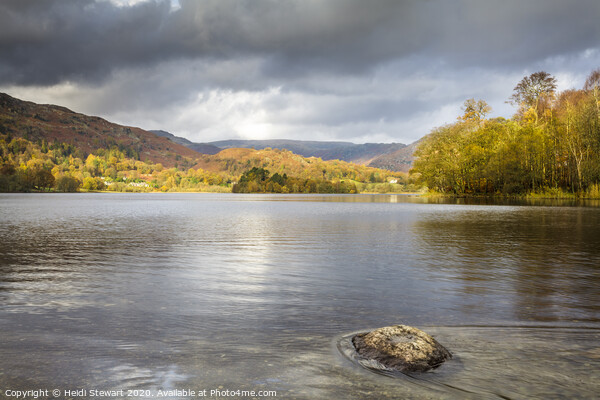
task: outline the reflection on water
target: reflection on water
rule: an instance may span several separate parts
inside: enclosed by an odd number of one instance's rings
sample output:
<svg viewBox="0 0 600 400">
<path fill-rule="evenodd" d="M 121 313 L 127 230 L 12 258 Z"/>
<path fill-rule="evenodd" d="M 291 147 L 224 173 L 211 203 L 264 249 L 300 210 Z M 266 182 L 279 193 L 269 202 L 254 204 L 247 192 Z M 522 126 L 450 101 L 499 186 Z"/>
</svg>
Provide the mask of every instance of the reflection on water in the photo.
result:
<svg viewBox="0 0 600 400">
<path fill-rule="evenodd" d="M 422 251 L 439 260 L 450 254 L 441 265 L 430 266 L 436 270 L 444 269 L 459 282 L 463 292 L 489 296 L 497 294 L 503 297 L 512 296 L 511 310 L 516 320 L 535 321 L 547 321 L 598 322 L 598 308 L 600 276 L 600 243 L 598 209 L 574 208 L 547 208 L 541 209 L 502 207 L 496 207 L 491 210 L 457 210 L 445 216 L 435 214 L 426 216 L 416 223 L 415 231 L 422 242 Z"/>
<path fill-rule="evenodd" d="M 0 195 L 0 353 L 0 388 L 30 389 L 37 387 L 121 389 L 222 388 L 249 390 L 276 390 L 282 398 L 454 398 L 593 397 L 600 389 L 600 217 L 600 210 L 591 203 L 567 205 L 514 203 L 488 204 L 394 195 L 345 196 L 174 194 L 74 194 L 70 195 Z M 393 378 L 377 375 L 353 364 L 338 352 L 335 342 L 346 333 L 402 322 L 425 329 L 453 352 L 455 358 L 430 374 Z"/>
</svg>

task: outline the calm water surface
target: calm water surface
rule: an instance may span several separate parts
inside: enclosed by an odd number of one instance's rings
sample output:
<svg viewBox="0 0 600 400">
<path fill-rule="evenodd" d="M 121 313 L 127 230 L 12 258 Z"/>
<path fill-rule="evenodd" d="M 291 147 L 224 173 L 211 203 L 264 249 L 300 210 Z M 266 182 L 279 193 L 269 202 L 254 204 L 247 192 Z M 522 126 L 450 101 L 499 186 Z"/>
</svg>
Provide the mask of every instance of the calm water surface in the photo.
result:
<svg viewBox="0 0 600 400">
<path fill-rule="evenodd" d="M 0 196 L 0 398 L 6 389 L 184 389 L 275 390 L 279 399 L 482 398 L 595 398 L 600 391 L 600 206 L 449 204 L 404 196 L 294 196 L 199 194 L 39 194 Z M 436 336 L 456 357 L 432 373 L 394 378 L 375 374 L 342 357 L 335 344 L 348 333 L 399 323 L 414 325 Z"/>
</svg>

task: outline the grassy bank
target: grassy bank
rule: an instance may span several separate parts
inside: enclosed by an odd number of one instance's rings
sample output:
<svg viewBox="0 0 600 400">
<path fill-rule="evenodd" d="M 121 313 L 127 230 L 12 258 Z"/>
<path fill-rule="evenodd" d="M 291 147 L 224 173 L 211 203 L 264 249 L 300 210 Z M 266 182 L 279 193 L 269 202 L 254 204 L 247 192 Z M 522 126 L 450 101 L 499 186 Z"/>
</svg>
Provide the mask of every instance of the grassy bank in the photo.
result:
<svg viewBox="0 0 600 400">
<path fill-rule="evenodd" d="M 575 192 L 565 191 L 560 188 L 546 188 L 541 190 L 531 191 L 527 193 L 515 194 L 505 194 L 498 192 L 497 193 L 483 194 L 466 193 L 462 194 L 446 193 L 433 190 L 426 190 L 421 194 L 425 197 L 438 198 L 448 197 L 446 198 L 492 198 L 515 199 L 562 199 L 566 200 L 589 199 L 597 200 L 600 199 L 600 185 L 596 184 L 592 184 L 588 189 L 582 192 Z"/>
</svg>

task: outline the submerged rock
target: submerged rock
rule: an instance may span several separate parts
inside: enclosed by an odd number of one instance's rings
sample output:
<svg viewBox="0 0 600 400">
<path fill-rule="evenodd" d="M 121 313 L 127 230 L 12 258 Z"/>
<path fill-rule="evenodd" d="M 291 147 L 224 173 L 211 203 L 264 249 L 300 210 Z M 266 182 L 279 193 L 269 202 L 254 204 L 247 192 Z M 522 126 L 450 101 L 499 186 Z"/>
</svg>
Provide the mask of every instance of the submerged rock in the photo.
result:
<svg viewBox="0 0 600 400">
<path fill-rule="evenodd" d="M 404 325 L 397 325 L 377 329 L 367 333 L 358 334 L 352 338 L 352 344 L 359 355 L 363 358 L 376 361 L 387 369 L 403 372 L 423 372 L 437 367 L 452 356 L 450 352 L 428 334 L 416 328 Z"/>
</svg>

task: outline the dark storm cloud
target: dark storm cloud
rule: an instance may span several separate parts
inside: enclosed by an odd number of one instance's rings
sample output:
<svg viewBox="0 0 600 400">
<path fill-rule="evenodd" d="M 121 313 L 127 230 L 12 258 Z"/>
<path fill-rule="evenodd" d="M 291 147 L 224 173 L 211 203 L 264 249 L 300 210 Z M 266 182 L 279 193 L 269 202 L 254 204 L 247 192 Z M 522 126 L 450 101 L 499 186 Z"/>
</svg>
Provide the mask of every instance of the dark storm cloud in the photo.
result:
<svg viewBox="0 0 600 400">
<path fill-rule="evenodd" d="M 168 1 L 143 2 L 129 7 L 119 7 L 108 1 L 77 0 L 67 1 L 54 0 L 34 1 L 9 0 L 0 2 L 0 82 L 5 84 L 50 85 L 63 81 L 98 82 L 120 68 L 146 67 L 162 62 L 181 59 L 231 60 L 255 57 L 264 60 L 262 79 L 312 74 L 316 70 L 350 75 L 362 73 L 390 60 L 417 55 L 419 59 L 446 63 L 450 69 L 467 65 L 492 66 L 499 69 L 522 66 L 557 55 L 569 55 L 597 46 L 600 41 L 600 3 L 596 0 L 561 1 L 557 0 L 482 1 L 478 0 L 448 1 L 437 0 L 321 1 L 302 0 L 277 2 L 269 0 L 237 1 L 226 0 L 180 1 L 181 8 L 174 11 Z"/>
<path fill-rule="evenodd" d="M 211 0 L 179 0 L 174 6 L 167 0 L 1 0 L 0 5 L 0 90 L 27 100 L 58 104 L 124 124 L 167 130 L 199 142 L 232 137 L 411 142 L 426 134 L 431 128 L 456 120 L 463 100 L 473 97 L 485 99 L 494 109 L 494 116 L 509 116 L 515 111 L 505 103 L 515 85 L 524 75 L 543 69 L 557 76 L 560 90 L 581 86 L 590 70 L 600 67 L 600 1 L 596 0 Z"/>
</svg>

